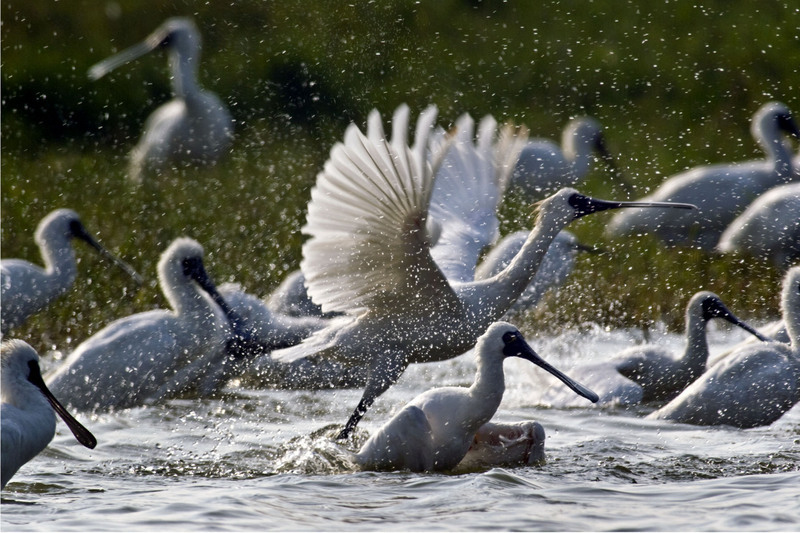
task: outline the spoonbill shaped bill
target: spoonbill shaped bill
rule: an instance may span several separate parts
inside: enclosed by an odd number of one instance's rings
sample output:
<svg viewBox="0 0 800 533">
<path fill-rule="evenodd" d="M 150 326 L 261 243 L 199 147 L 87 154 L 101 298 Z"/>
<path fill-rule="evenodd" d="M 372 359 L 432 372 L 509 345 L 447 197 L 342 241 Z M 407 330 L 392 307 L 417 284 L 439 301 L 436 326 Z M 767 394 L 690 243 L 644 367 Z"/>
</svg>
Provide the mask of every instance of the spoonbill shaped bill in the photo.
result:
<svg viewBox="0 0 800 533">
<path fill-rule="evenodd" d="M 758 257 L 770 259 L 780 268 L 787 268 L 800 258 L 800 182 L 774 187 L 759 197 L 740 215 L 733 221 L 723 233 L 717 246 L 717 250 L 723 253 L 739 252 Z"/>
<path fill-rule="evenodd" d="M 698 204 L 698 210 L 690 213 L 662 212 L 657 213 L 635 210 L 615 215 L 606 229 L 608 234 L 617 235 L 654 234 L 669 244 L 689 244 L 707 250 L 713 250 L 725 229 L 757 197 L 773 187 L 789 182 L 793 179 L 792 156 L 784 142 L 784 134 L 790 134 L 800 139 L 800 130 L 786 105 L 776 102 L 771 102 L 761 107 L 754 115 L 751 127 L 751 134 L 767 155 L 766 159 L 739 163 L 695 167 L 672 177 L 665 181 L 656 191 L 641 200 L 648 201 L 686 201 L 690 199 Z"/>
<path fill-rule="evenodd" d="M 55 413 L 60 416 L 80 443 L 91 449 L 97 445 L 95 437 L 68 412 L 45 385 L 40 371 L 38 354 L 32 347 L 22 340 L 13 339 L 4 341 L 0 345 L 2 368 L 2 403 L 0 414 L 2 429 L 0 433 L 1 445 L 2 489 L 19 469 L 19 468 L 40 453 L 54 437 L 56 424 Z"/>
<path fill-rule="evenodd" d="M 791 344 L 777 342 L 761 343 L 744 347 L 713 366 L 668 404 L 647 417 L 653 419 L 662 419 L 697 425 L 727 425 L 742 428 L 750 428 L 772 424 L 800 400 L 800 266 L 791 268 L 784 277 L 781 304 L 784 319 Z"/>
<path fill-rule="evenodd" d="M 548 364 L 531 349 L 517 328 L 505 322 L 496 322 L 477 341 L 476 349 L 477 369 L 475 380 L 470 387 L 446 387 L 429 390 L 409 402 L 402 410 L 371 436 L 356 455 L 356 461 L 363 469 L 378 470 L 442 471 L 453 469 L 464 459 L 482 427 L 490 422 L 501 402 L 505 390 L 503 362 L 507 357 L 520 357 L 540 366 L 560 379 L 577 394 L 593 402 L 597 401 L 597 395 Z M 496 425 L 483 433 L 479 440 L 486 444 L 491 433 L 502 433 Z"/>
<path fill-rule="evenodd" d="M 614 180 L 624 188 L 628 194 L 632 194 L 632 187 L 621 172 L 607 148 L 602 126 L 595 119 L 588 117 L 582 117 L 571 120 L 562 132 L 562 147 L 547 139 L 537 138 L 529 140 L 521 152 L 512 175 L 511 184 L 519 188 L 529 201 L 541 200 L 561 188 L 578 186 L 592 168 L 595 152 L 605 162 L 614 176 Z"/>
<path fill-rule="evenodd" d="M 312 237 L 304 244 L 301 266 L 311 300 L 321 305 L 323 312 L 343 312 L 347 318 L 319 331 L 298 345 L 271 353 L 276 360 L 285 362 L 305 357 L 328 358 L 361 368 L 367 373 L 366 390 L 339 437 L 346 438 L 376 398 L 390 387 L 410 363 L 446 360 L 468 351 L 486 329 L 506 312 L 530 282 L 556 234 L 574 219 L 596 212 L 623 207 L 693 207 L 687 204 L 669 204 L 610 202 L 587 197 L 572 189 L 564 189 L 539 204 L 536 225 L 513 262 L 495 277 L 466 283 L 447 279 L 431 256 L 431 239 L 428 229 L 428 211 L 441 152 L 434 155 L 432 166 L 426 157 L 427 141 L 436 113 L 424 112 L 417 126 L 414 147 L 409 149 L 406 139 L 408 124 L 393 124 L 393 138 L 389 142 L 384 135 L 364 136 L 354 124 L 347 128 L 344 143 L 336 143 L 312 191 L 304 232 Z"/>
<path fill-rule="evenodd" d="M 599 253 L 600 251 L 580 243 L 575 235 L 563 229 L 555 237 L 549 247 L 536 273 L 531 282 L 509 310 L 512 314 L 535 306 L 549 289 L 561 286 L 566 280 L 574 268 L 577 254 L 582 251 L 590 253 Z M 477 268 L 475 275 L 475 279 L 483 279 L 491 277 L 497 274 L 509 264 L 519 252 L 528 236 L 529 232 L 522 230 L 508 235 L 502 239 L 491 250 Z"/>
<path fill-rule="evenodd" d="M 574 369 L 570 373 L 596 391 L 600 397 L 598 404 L 633 405 L 645 402 L 665 402 L 675 397 L 705 371 L 709 354 L 706 332 L 706 326 L 711 319 L 720 318 L 743 329 L 762 341 L 769 342 L 769 339 L 735 316 L 715 293 L 702 291 L 695 294 L 688 302 L 685 313 L 686 341 L 683 353 L 678 355 L 663 347 L 655 345 L 636 346 L 623 351 L 611 361 L 589 364 Z M 542 403 L 559 407 L 574 405 L 568 392 L 557 384 L 543 394 Z"/>
<path fill-rule="evenodd" d="M 201 38 L 198 30 L 191 18 L 169 18 L 142 42 L 96 64 L 89 71 L 89 78 L 97 80 L 116 68 L 159 48 L 168 49 L 174 99 L 156 109 L 145 122 L 143 135 L 131 153 L 130 176 L 135 182 L 141 182 L 146 173 L 160 171 L 175 163 L 189 163 L 195 165 L 210 165 L 216 163 L 228 150 L 233 140 L 233 119 L 225 106 L 216 94 L 200 88 L 197 79 L 201 48 Z"/>
<path fill-rule="evenodd" d="M 7 334 L 10 330 L 23 324 L 29 317 L 45 308 L 54 300 L 68 291 L 75 281 L 77 274 L 77 266 L 75 252 L 71 245 L 71 241 L 74 237 L 87 243 L 133 278 L 138 285 L 142 283 L 141 277 L 128 265 L 117 258 L 95 240 L 87 231 L 75 211 L 68 209 L 59 209 L 49 213 L 39 224 L 34 236 L 45 264 L 44 269 L 26 261 L 18 259 L 5 259 L 0 261 L 1 319 L 3 335 Z"/>
<path fill-rule="evenodd" d="M 224 383 L 225 376 L 218 375 L 216 367 L 224 364 L 230 353 L 231 341 L 241 328 L 238 318 L 219 294 L 203 266 L 203 247 L 190 238 L 178 238 L 161 255 L 158 267 L 158 275 L 161 288 L 172 309 L 147 311 L 116 320 L 80 344 L 47 379 L 50 389 L 67 400 L 73 407 L 83 410 L 100 410 L 138 406 L 182 393 L 202 382 L 201 394 L 209 394 Z M 205 378 L 210 375 L 216 376 L 219 381 L 209 384 Z"/>
</svg>

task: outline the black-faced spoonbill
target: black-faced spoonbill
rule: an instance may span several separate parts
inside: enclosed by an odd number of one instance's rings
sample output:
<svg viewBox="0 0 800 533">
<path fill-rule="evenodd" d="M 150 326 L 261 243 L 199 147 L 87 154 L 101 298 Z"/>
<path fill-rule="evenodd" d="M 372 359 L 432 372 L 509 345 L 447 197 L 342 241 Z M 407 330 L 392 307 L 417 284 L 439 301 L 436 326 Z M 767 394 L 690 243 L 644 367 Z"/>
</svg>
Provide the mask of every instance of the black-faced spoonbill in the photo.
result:
<svg viewBox="0 0 800 533">
<path fill-rule="evenodd" d="M 231 376 L 219 375 L 218 369 L 225 365 L 230 354 L 230 342 L 235 337 L 239 319 L 216 290 L 203 265 L 203 247 L 190 238 L 178 238 L 161 255 L 158 267 L 158 275 L 161 288 L 172 309 L 147 311 L 116 320 L 80 344 L 47 379 L 48 387 L 75 408 L 83 410 L 122 408 L 140 405 L 182 393 L 196 386 L 201 394 L 211 394 Z M 215 376 L 216 381 L 211 383 L 208 376 Z"/>
<path fill-rule="evenodd" d="M 501 402 L 505 388 L 503 362 L 507 357 L 520 357 L 540 366 L 560 379 L 577 394 L 593 402 L 597 401 L 597 395 L 551 366 L 538 356 L 525 341 L 521 333 L 512 324 L 497 322 L 489 327 L 476 344 L 477 373 L 474 382 L 470 387 L 447 387 L 430 390 L 418 396 L 410 402 L 396 415 L 372 435 L 356 455 L 356 461 L 362 468 L 373 470 L 443 471 L 455 468 L 467 454 L 482 426 L 490 422 Z M 499 425 L 495 424 L 486 433 L 502 433 Z M 485 445 L 488 438 L 479 438 Z M 499 447 L 503 446 L 498 434 Z"/>
<path fill-rule="evenodd" d="M 665 181 L 656 191 L 641 200 L 646 201 L 694 201 L 699 210 L 691 212 L 654 212 L 634 210 L 616 214 L 606 229 L 607 233 L 614 235 L 629 235 L 653 233 L 669 244 L 688 244 L 711 250 L 716 246 L 723 231 L 754 199 L 773 187 L 789 182 L 793 179 L 792 156 L 784 142 L 784 135 L 789 134 L 800 139 L 800 129 L 786 106 L 777 102 L 771 102 L 761 107 L 753 117 L 751 128 L 752 135 L 767 155 L 765 160 L 695 167 L 672 177 Z"/>
<path fill-rule="evenodd" d="M 800 265 L 789 270 L 784 278 L 781 303 L 784 319 L 791 343 L 774 342 L 751 345 L 731 354 L 712 367 L 678 396 L 659 410 L 650 414 L 647 418 L 672 420 L 678 422 L 699 425 L 727 425 L 743 428 L 749 428 L 771 424 L 800 401 Z"/>
<path fill-rule="evenodd" d="M 666 402 L 676 396 L 705 371 L 709 354 L 705 325 L 713 318 L 723 319 L 747 331 L 762 341 L 769 340 L 733 314 L 716 294 L 706 291 L 695 293 L 688 303 L 685 310 L 686 342 L 683 354 L 674 354 L 668 349 L 655 345 L 636 346 L 623 351 L 611 360 L 580 366 L 570 371 L 571 375 L 580 380 L 597 392 L 600 397 L 599 405 L 634 405 L 644 402 Z M 575 405 L 568 391 L 556 384 L 542 396 L 542 403 L 559 407 Z"/>
<path fill-rule="evenodd" d="M 197 81 L 201 47 L 201 37 L 193 21 L 188 18 L 169 18 L 142 42 L 96 64 L 89 71 L 89 78 L 96 80 L 118 67 L 160 47 L 168 49 L 174 99 L 156 109 L 147 119 L 141 139 L 131 153 L 130 177 L 139 183 L 147 172 L 162 170 L 175 162 L 187 162 L 197 165 L 209 165 L 215 163 L 228 151 L 233 139 L 233 119 L 224 104 L 214 93 L 201 89 Z"/>
<path fill-rule="evenodd" d="M 2 426 L 0 433 L 1 447 L 0 461 L 2 465 L 2 489 L 19 468 L 40 453 L 54 437 L 56 423 L 55 412 L 61 417 L 79 442 L 90 449 L 95 447 L 97 442 L 94 436 L 82 425 L 72 417 L 45 385 L 40 370 L 38 353 L 24 341 L 14 339 L 1 342 L 0 347 L 0 359 L 2 366 L 2 405 L 0 409 L 0 419 Z"/>
<path fill-rule="evenodd" d="M 141 277 L 128 265 L 117 258 L 97 242 L 88 232 L 81 222 L 77 213 L 69 209 L 59 209 L 50 213 L 39 223 L 35 235 L 35 240 L 38 245 L 45 265 L 44 269 L 26 261 L 18 259 L 5 259 L 0 262 L 0 299 L 2 331 L 4 335 L 13 328 L 21 325 L 28 317 L 44 308 L 58 297 L 67 292 L 74 282 L 77 275 L 77 267 L 75 253 L 70 242 L 74 238 L 82 240 L 94 248 L 103 256 L 130 275 L 139 284 L 143 283 Z"/>
<path fill-rule="evenodd" d="M 739 252 L 758 257 L 770 259 L 780 268 L 787 268 L 800 258 L 800 183 L 791 183 L 771 189 L 756 199 L 743 213 L 733 220 L 723 233 L 717 245 L 717 250 L 723 253 Z"/>
<path fill-rule="evenodd" d="M 574 187 L 580 184 L 591 168 L 594 160 L 594 153 L 598 154 L 614 174 L 615 182 L 623 186 L 629 195 L 632 191 L 632 187 L 619 170 L 612 156 L 607 149 L 601 125 L 595 120 L 589 117 L 582 117 L 571 120 L 562 132 L 562 147 L 547 139 L 538 138 L 530 139 L 522 150 L 520 154 L 511 178 L 513 185 L 521 190 L 531 202 L 542 199 L 563 187 Z"/>
<path fill-rule="evenodd" d="M 365 370 L 368 382 L 362 397 L 339 437 L 346 438 L 376 398 L 395 382 L 410 363 L 449 359 L 468 351 L 491 324 L 500 318 L 529 284 L 554 236 L 574 219 L 599 211 L 627 207 L 693 207 L 687 204 L 611 202 L 587 197 L 572 189 L 564 189 L 539 204 L 536 224 L 516 258 L 500 274 L 484 280 L 465 282 L 447 280 L 431 256 L 427 220 L 436 166 L 427 163 L 427 137 L 435 118 L 432 113 L 423 113 L 425 124 L 417 124 L 414 150 L 404 141 L 408 124 L 394 125 L 391 143 L 384 135 L 365 137 L 355 125 L 348 126 L 344 142 L 335 144 L 312 192 L 304 232 L 312 237 L 304 244 L 301 265 L 311 299 L 322 306 L 323 312 L 334 311 L 346 313 L 348 319 L 319 331 L 299 345 L 272 353 L 275 360 L 290 361 L 305 357 L 330 358 Z"/>
</svg>

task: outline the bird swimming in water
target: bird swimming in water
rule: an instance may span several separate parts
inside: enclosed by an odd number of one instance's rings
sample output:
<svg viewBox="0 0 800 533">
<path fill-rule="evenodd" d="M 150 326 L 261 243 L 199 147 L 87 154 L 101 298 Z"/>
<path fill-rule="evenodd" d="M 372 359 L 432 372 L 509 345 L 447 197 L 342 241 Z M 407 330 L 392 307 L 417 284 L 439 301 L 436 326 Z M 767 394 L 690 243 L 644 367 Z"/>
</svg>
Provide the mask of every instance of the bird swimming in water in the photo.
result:
<svg viewBox="0 0 800 533">
<path fill-rule="evenodd" d="M 597 400 L 597 395 L 548 364 L 532 350 L 516 327 L 504 322 L 496 322 L 478 339 L 475 349 L 477 368 L 475 380 L 470 387 L 448 387 L 432 389 L 416 397 L 368 439 L 356 455 L 356 461 L 363 469 L 376 470 L 445 471 L 455 468 L 465 457 L 472 446 L 480 443 L 486 448 L 491 438 L 499 442 L 492 461 L 499 462 L 497 454 L 503 454 L 501 437 L 509 427 L 504 428 L 497 424 L 486 428 L 476 440 L 476 436 L 493 417 L 502 400 L 505 389 L 503 363 L 507 357 L 520 357 L 540 366 L 560 379 L 577 394 L 593 402 Z M 537 432 L 541 442 L 532 444 L 543 448 L 543 432 Z M 519 428 L 515 425 L 510 433 L 519 438 Z M 530 459 L 515 453 L 515 459 Z M 484 458 L 489 454 L 483 450 Z"/>
<path fill-rule="evenodd" d="M 39 356 L 33 348 L 21 339 L 4 340 L 0 346 L 0 355 L 2 387 L 2 405 L 0 409 L 0 421 L 2 428 L 0 432 L 1 448 L 0 458 L 3 488 L 22 465 L 28 462 L 41 452 L 51 441 L 55 435 L 56 413 L 61 417 L 81 444 L 91 449 L 97 445 L 95 437 L 69 413 L 49 390 L 43 381 L 39 365 Z"/>
<path fill-rule="evenodd" d="M 363 135 L 355 125 L 348 126 L 343 143 L 336 143 L 312 192 L 304 232 L 312 237 L 304 243 L 301 267 L 311 299 L 322 306 L 322 310 L 346 313 L 335 324 L 318 331 L 299 345 L 271 353 L 273 358 L 284 363 L 305 357 L 328 358 L 363 369 L 368 375 L 364 395 L 339 436 L 346 438 L 376 398 L 393 385 L 409 364 L 449 359 L 468 351 L 486 329 L 506 312 L 532 279 L 550 243 L 561 229 L 577 218 L 603 210 L 627 207 L 657 207 L 692 208 L 690 204 L 674 204 L 611 202 L 587 197 L 572 189 L 564 189 L 539 204 L 536 225 L 513 262 L 497 275 L 484 280 L 460 282 L 447 279 L 431 256 L 432 239 L 428 231 L 428 210 L 440 154 L 435 154 L 430 165 L 426 152 L 434 114 L 425 112 L 417 125 L 413 150 L 406 141 L 408 124 L 393 124 L 391 141 L 381 134 Z"/>
<path fill-rule="evenodd" d="M 774 187 L 757 198 L 743 213 L 733 220 L 723 233 L 716 247 L 717 251 L 724 253 L 740 252 L 751 256 L 769 259 L 780 268 L 787 268 L 800 258 L 800 182 Z"/>
<path fill-rule="evenodd" d="M 197 390 L 200 396 L 211 394 L 220 388 L 231 376 L 221 372 L 229 358 L 236 355 L 232 350 L 237 336 L 243 336 L 239 319 L 219 294 L 203 266 L 203 247 L 193 239 L 179 237 L 162 254 L 157 267 L 160 287 L 172 308 L 147 311 L 116 320 L 80 344 L 46 379 L 50 390 L 67 400 L 70 405 L 81 410 L 103 410 L 138 406 L 182 394 L 189 390 Z"/>
<path fill-rule="evenodd" d="M 229 112 L 217 95 L 200 87 L 197 81 L 201 47 L 201 35 L 192 19 L 177 17 L 168 19 L 142 42 L 96 64 L 89 71 L 89 78 L 96 80 L 122 65 L 136 59 L 149 52 L 161 48 L 168 50 L 174 98 L 154 111 L 146 120 L 142 137 L 131 153 L 129 176 L 139 184 L 147 173 L 161 171 L 177 163 L 190 163 L 194 165 L 210 165 L 216 163 L 229 149 L 233 140 L 234 122 Z"/>
<path fill-rule="evenodd" d="M 771 102 L 761 107 L 754 115 L 751 127 L 752 135 L 767 155 L 766 159 L 731 164 L 727 163 L 692 168 L 667 179 L 655 192 L 645 197 L 641 201 L 694 201 L 699 210 L 691 212 L 653 212 L 641 210 L 632 210 L 616 214 L 606 228 L 607 234 L 619 236 L 651 233 L 656 235 L 668 244 L 685 244 L 699 247 L 706 250 L 713 250 L 726 227 L 757 197 L 773 187 L 789 182 L 795 178 L 792 166 L 792 156 L 784 142 L 784 135 L 792 135 L 800 140 L 800 130 L 789 109 L 783 103 Z"/>
<path fill-rule="evenodd" d="M 602 127 L 595 119 L 588 117 L 582 117 L 571 120 L 563 130 L 561 147 L 547 139 L 534 138 L 527 141 L 518 158 L 511 179 L 511 185 L 523 193 L 528 201 L 538 201 L 550 195 L 563 187 L 576 187 L 581 183 L 590 170 L 593 162 L 593 153 L 598 153 L 614 175 L 615 181 L 624 187 L 629 195 L 632 191 L 632 187 L 619 170 L 612 155 L 607 149 Z"/>
<path fill-rule="evenodd" d="M 665 420 L 704 426 L 725 425 L 743 428 L 751 428 L 771 424 L 800 401 L 800 265 L 789 270 L 784 277 L 781 302 L 783 317 L 790 340 L 789 344 L 779 342 L 759 343 L 743 347 L 714 365 L 665 406 L 650 414 L 647 418 Z"/>
<path fill-rule="evenodd" d="M 682 354 L 673 354 L 669 349 L 656 345 L 635 346 L 625 350 L 612 359 L 580 366 L 569 372 L 597 392 L 600 398 L 598 405 L 634 405 L 647 402 L 666 402 L 676 396 L 705 371 L 709 354 L 706 332 L 706 326 L 711 319 L 720 318 L 743 329 L 763 341 L 769 340 L 733 314 L 716 294 L 706 291 L 695 293 L 687 304 L 685 313 L 686 343 Z M 541 400 L 544 404 L 559 407 L 575 405 L 568 391 L 557 384 L 547 390 Z"/>
<path fill-rule="evenodd" d="M 117 258 L 92 237 L 85 228 L 76 212 L 70 209 L 58 209 L 48 214 L 38 225 L 35 235 L 35 240 L 38 245 L 45 265 L 44 269 L 29 262 L 19 259 L 3 259 L 0 263 L 0 299 L 2 334 L 7 334 L 10 330 L 23 324 L 29 317 L 45 308 L 54 300 L 69 291 L 77 276 L 77 265 L 75 252 L 71 244 L 72 239 L 82 240 L 90 245 L 104 257 L 131 276 L 139 284 L 143 283 L 141 277 L 127 264 Z"/>
</svg>

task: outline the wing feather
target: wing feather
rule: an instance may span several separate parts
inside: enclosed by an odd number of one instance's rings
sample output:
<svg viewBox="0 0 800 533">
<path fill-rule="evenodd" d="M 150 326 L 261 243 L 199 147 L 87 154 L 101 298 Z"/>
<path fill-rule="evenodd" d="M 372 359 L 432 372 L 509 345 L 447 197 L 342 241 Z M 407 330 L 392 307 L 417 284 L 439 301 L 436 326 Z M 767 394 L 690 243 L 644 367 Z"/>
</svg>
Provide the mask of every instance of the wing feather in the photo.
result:
<svg viewBox="0 0 800 533">
<path fill-rule="evenodd" d="M 408 115 L 407 106 L 400 106 L 394 116 L 391 142 L 385 138 L 379 114 L 370 113 L 366 136 L 353 124 L 347 129 L 343 143 L 335 145 L 312 191 L 304 233 L 311 237 L 304 245 L 301 265 L 312 301 L 322 306 L 323 312 L 359 313 L 368 310 L 378 313 L 394 313 L 409 308 L 409 302 L 423 300 L 430 312 L 438 305 L 453 310 L 460 307 L 460 303 L 430 255 L 430 245 L 426 224 L 433 181 L 432 166 L 407 145 Z M 416 141 L 426 146 L 429 130 L 418 129 Z M 432 123 L 430 107 L 425 114 L 426 123 Z"/>
</svg>

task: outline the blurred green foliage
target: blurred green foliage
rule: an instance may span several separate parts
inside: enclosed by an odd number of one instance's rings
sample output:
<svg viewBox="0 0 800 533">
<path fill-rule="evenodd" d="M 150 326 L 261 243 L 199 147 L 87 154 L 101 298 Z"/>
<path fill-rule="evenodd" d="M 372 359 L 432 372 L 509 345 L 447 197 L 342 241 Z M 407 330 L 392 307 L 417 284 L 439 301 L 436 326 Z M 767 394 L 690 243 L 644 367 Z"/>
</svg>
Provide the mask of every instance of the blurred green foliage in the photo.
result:
<svg viewBox="0 0 800 533">
<path fill-rule="evenodd" d="M 464 112 L 526 124 L 535 136 L 559 139 L 562 126 L 573 116 L 590 114 L 603 123 L 610 146 L 642 196 L 671 174 L 699 164 L 761 157 L 749 133 L 751 114 L 767 100 L 780 100 L 800 112 L 800 10 L 793 2 L 717 1 L 699 3 L 601 0 L 524 2 L 471 0 L 351 2 L 317 1 L 149 2 L 145 0 L 29 2 L 12 0 L 2 3 L 2 256 L 40 261 L 32 236 L 37 223 L 48 211 L 65 205 L 76 209 L 104 243 L 135 265 L 150 281 L 138 292 L 118 273 L 109 273 L 90 251 L 80 250 L 81 274 L 74 290 L 16 333 L 42 348 L 69 349 L 116 317 L 165 304 L 154 279 L 158 255 L 175 236 L 190 235 L 205 244 L 209 271 L 218 281 L 237 280 L 254 293 L 265 295 L 300 261 L 301 227 L 311 186 L 330 149 L 351 121 L 361 124 L 374 106 L 386 116 L 403 101 L 417 112 L 429 103 L 438 104 L 444 125 Z M 698 289 L 715 290 L 743 318 L 765 318 L 776 315 L 780 271 L 750 258 L 713 256 L 692 250 L 666 250 L 652 238 L 608 242 L 601 234 L 606 215 L 598 215 L 571 227 L 585 241 L 606 247 L 607 255 L 583 256 L 571 281 L 548 307 L 522 318 L 543 329 L 592 321 L 611 326 L 646 326 L 659 319 L 680 330 L 687 298 Z M 93 83 L 85 74 L 92 64 L 142 39 L 168 16 L 193 16 L 204 38 L 200 83 L 222 96 L 237 121 L 237 140 L 231 157 L 209 170 L 178 169 L 135 190 L 125 179 L 126 157 L 149 113 L 171 96 L 165 55 L 156 52 Z M 504 232 L 530 226 L 530 208 L 511 197 L 504 207 Z M 580 189 L 599 196 L 622 196 L 598 169 Z"/>
</svg>

